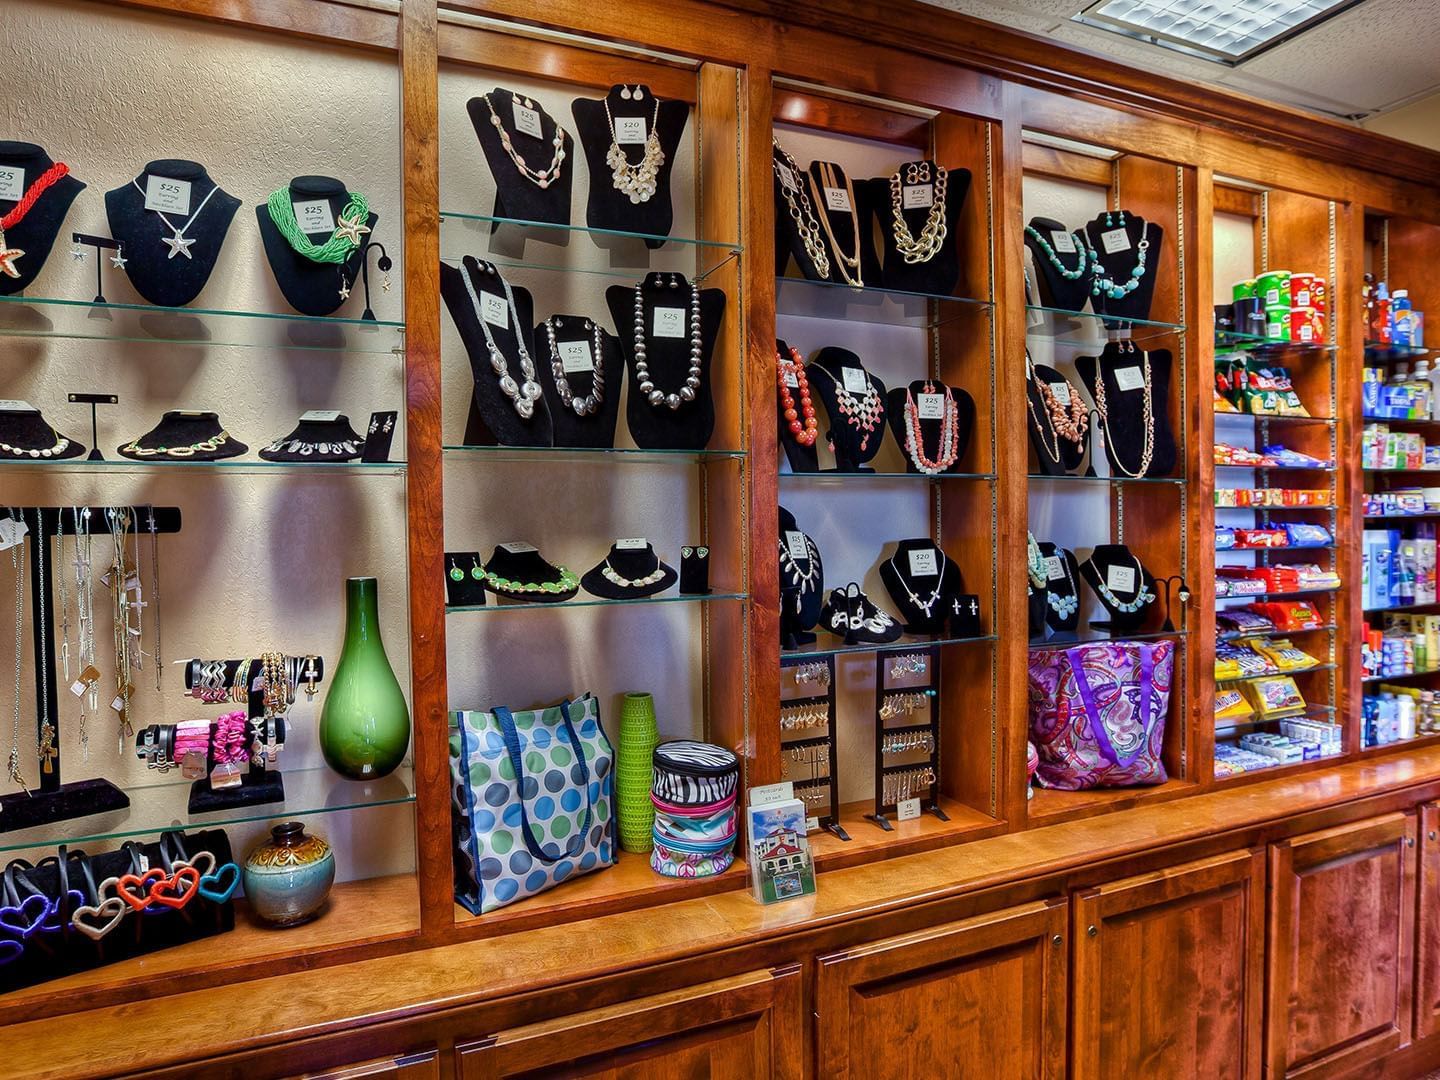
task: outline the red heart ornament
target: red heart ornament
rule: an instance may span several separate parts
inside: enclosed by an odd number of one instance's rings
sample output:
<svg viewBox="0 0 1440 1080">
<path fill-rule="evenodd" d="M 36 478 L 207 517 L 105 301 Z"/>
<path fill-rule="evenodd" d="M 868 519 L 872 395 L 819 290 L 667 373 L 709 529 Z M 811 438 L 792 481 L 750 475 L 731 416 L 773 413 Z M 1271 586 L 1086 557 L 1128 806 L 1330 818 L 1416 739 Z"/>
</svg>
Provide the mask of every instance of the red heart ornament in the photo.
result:
<svg viewBox="0 0 1440 1080">
<path fill-rule="evenodd" d="M 180 909 L 187 905 L 197 892 L 201 875 L 196 867 L 186 866 L 175 871 L 174 875 L 167 878 L 162 875 L 162 879 L 150 887 L 148 901 L 158 903 L 173 909 Z"/>
<path fill-rule="evenodd" d="M 168 874 L 162 869 L 157 867 L 149 869 L 142 875 L 127 874 L 118 879 L 116 886 L 117 893 L 134 911 L 142 912 L 149 902 L 148 894 L 154 890 L 154 884 L 167 880 Z M 132 892 L 132 888 L 138 888 L 139 892 Z"/>
</svg>

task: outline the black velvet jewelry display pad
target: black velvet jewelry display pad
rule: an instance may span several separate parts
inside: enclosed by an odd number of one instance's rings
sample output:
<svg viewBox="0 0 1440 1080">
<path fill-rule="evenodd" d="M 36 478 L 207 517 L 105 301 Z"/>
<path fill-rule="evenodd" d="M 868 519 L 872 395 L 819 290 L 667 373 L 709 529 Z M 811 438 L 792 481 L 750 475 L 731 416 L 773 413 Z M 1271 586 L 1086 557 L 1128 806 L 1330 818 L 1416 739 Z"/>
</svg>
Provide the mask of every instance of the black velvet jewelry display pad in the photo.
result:
<svg viewBox="0 0 1440 1080">
<path fill-rule="evenodd" d="M 1144 625 L 1154 601 L 1131 613 L 1123 612 L 1113 606 L 1100 591 L 1099 584 L 1107 582 L 1111 566 L 1140 568 L 1140 581 L 1135 590 L 1125 591 L 1112 590 L 1121 601 L 1129 602 L 1141 591 L 1148 588 L 1154 596 L 1154 578 L 1124 544 L 1096 545 L 1088 560 L 1078 566 L 1080 573 L 1110 617 L 1108 621 L 1091 621 L 1091 627 L 1107 629 L 1113 634 L 1135 633 Z"/>
<path fill-rule="evenodd" d="M 806 250 L 799 231 L 788 209 L 781 174 L 790 172 L 780 148 L 772 145 L 772 156 L 777 165 L 772 167 L 775 229 L 775 253 L 776 275 L 782 277 L 792 256 L 803 278 L 810 280 L 838 280 L 835 268 L 835 259 L 830 259 L 829 276 L 820 273 Z M 803 169 L 796 179 L 803 185 L 807 198 L 810 190 Z M 819 241 L 827 254 L 832 254 L 822 232 Z M 797 191 L 792 194 L 798 210 L 803 206 Z M 818 227 L 819 208 L 814 207 L 812 202 L 812 209 Z"/>
<path fill-rule="evenodd" d="M 516 411 L 513 400 L 504 393 L 490 361 L 488 344 L 480 322 L 482 317 L 471 300 L 462 275 L 469 274 L 477 296 L 488 293 L 505 304 L 506 298 L 500 275 L 494 267 L 466 256 L 460 268 L 441 263 L 441 294 L 464 343 L 470 363 L 474 382 L 464 440 L 467 445 L 489 445 L 547 447 L 553 444 L 553 425 L 544 397 L 536 401 L 532 416 L 526 419 Z M 535 324 L 532 296 L 526 288 L 513 287 L 514 308 L 505 326 L 490 325 L 490 333 L 517 385 L 522 383 L 519 347 L 521 327 L 527 335 Z M 534 337 L 525 342 L 540 381 L 540 362 L 536 357 Z"/>
<path fill-rule="evenodd" d="M 1031 252 L 1040 303 L 1045 306 L 1071 311 L 1082 311 L 1089 299 L 1093 274 L 1079 237 L 1075 236 L 1061 221 L 1036 216 L 1027 224 L 1041 234 L 1063 266 L 1072 271 L 1083 264 L 1086 271 L 1076 279 L 1067 278 L 1058 271 L 1037 241 L 1027 230 L 1024 235 L 1026 248 Z M 1055 232 L 1068 235 L 1075 250 L 1069 254 L 1055 248 Z"/>
<path fill-rule="evenodd" d="M 817 566 L 811 587 L 803 589 L 788 579 L 782 567 L 780 576 L 781 600 L 781 647 L 790 648 L 813 643 L 817 636 L 811 632 L 819 620 L 822 603 L 824 576 L 823 561 L 819 556 L 819 546 L 814 545 Z M 779 545 L 785 549 L 787 532 L 800 532 L 794 515 L 781 505 L 779 509 Z"/>
<path fill-rule="evenodd" d="M 807 368 L 813 397 L 818 397 L 825 407 L 830 426 L 825 436 L 833 447 L 837 472 L 870 472 L 864 465 L 875 457 L 884 438 L 886 423 L 886 388 L 878 378 L 866 370 L 858 355 L 846 349 L 828 346 L 819 351 Z M 864 432 L 849 423 L 839 408 L 837 387 L 844 387 L 843 368 L 852 368 L 861 371 L 879 398 L 881 409 L 875 426 L 862 447 Z"/>
<path fill-rule="evenodd" d="M 1136 289 L 1120 299 L 1091 295 L 1091 305 L 1094 312 L 1129 320 L 1144 320 L 1149 318 L 1165 231 L 1162 227 L 1124 211 L 1114 211 L 1109 214 L 1101 214 L 1085 225 L 1085 231 L 1099 264 L 1105 268 L 1105 276 L 1119 285 L 1126 285 L 1138 261 L 1138 245 L 1143 236 L 1149 241 L 1144 272 Z M 1107 253 L 1102 235 L 1119 229 L 1122 213 L 1125 221 L 1124 231 L 1129 241 L 1128 249 Z"/>
<path fill-rule="evenodd" d="M 45 264 L 56 241 L 71 206 L 78 195 L 87 185 L 68 173 L 41 194 L 21 221 L 5 231 L 5 247 L 20 249 L 25 253 L 13 263 L 20 276 L 14 278 L 0 273 L 0 295 L 13 295 L 21 292 L 32 284 Z M 0 166 L 24 170 L 22 190 L 26 190 L 55 163 L 41 146 L 27 142 L 0 140 Z M 0 217 L 12 210 L 19 200 L 0 200 Z"/>
<path fill-rule="evenodd" d="M 668 236 L 673 226 L 673 204 L 670 186 L 676 152 L 689 116 L 689 106 L 683 101 L 661 100 L 656 111 L 656 100 L 648 86 L 639 85 L 640 97 L 622 98 L 620 85 L 612 86 L 605 100 L 578 98 L 572 102 L 572 112 L 588 164 L 590 179 L 587 206 L 588 227 Z M 644 118 L 647 134 L 653 118 L 664 158 L 656 177 L 656 191 L 647 201 L 634 203 L 613 185 L 613 171 L 606 161 L 615 133 L 608 129 L 605 107 L 607 100 L 612 118 Z M 644 143 L 617 143 L 632 165 L 638 164 L 644 153 Z M 648 246 L 659 247 L 659 241 L 646 241 Z"/>
<path fill-rule="evenodd" d="M 486 570 L 505 580 L 526 583 L 541 583 L 561 580 L 560 568 L 550 563 L 537 551 L 508 551 L 504 545 L 495 547 L 490 559 L 485 565 Z M 510 594 L 497 590 L 491 585 L 486 586 L 501 599 L 524 603 L 557 603 L 572 599 L 577 593 L 579 588 L 553 593 L 540 591 Z"/>
<path fill-rule="evenodd" d="M 127 442 L 116 450 L 123 456 L 135 460 L 154 462 L 178 461 L 213 461 L 241 456 L 249 450 L 248 446 L 238 440 L 224 428 L 215 412 L 203 411 L 198 412 L 170 411 L 163 414 L 161 421 L 147 433 Z M 132 442 L 140 443 L 141 448 L 165 448 L 189 447 L 212 439 L 224 430 L 229 437 L 213 451 L 197 450 L 192 454 L 181 456 L 161 454 L 143 456 L 126 449 Z"/>
<path fill-rule="evenodd" d="M 607 599 L 639 599 L 663 592 L 674 586 L 679 577 L 674 568 L 659 560 L 652 545 L 647 543 L 643 548 L 622 549 L 618 544 L 612 545 L 605 558 L 581 577 L 581 587 L 592 595 Z M 608 580 L 602 572 L 606 562 L 616 574 L 628 580 L 637 580 L 659 569 L 663 575 L 659 580 L 644 586 L 622 587 Z"/>
<path fill-rule="evenodd" d="M 476 574 L 476 568 L 480 567 L 478 551 L 445 552 L 447 606 L 483 606 L 486 602 L 483 566 Z M 451 575 L 458 569 L 462 574 L 458 581 Z"/>
<path fill-rule="evenodd" d="M 917 380 L 908 384 L 908 391 L 919 410 L 919 396 L 929 384 L 931 392 L 943 395 L 949 388 L 956 406 L 957 454 L 955 461 L 943 472 L 960 472 L 969 448 L 975 417 L 975 401 L 965 389 L 947 386 L 937 380 Z M 920 471 L 905 448 L 907 433 L 906 399 L 907 387 L 898 387 L 889 390 L 886 396 L 888 424 L 905 459 L 907 472 L 916 474 Z M 923 419 L 919 420 L 923 454 L 928 461 L 936 461 L 940 453 L 940 441 L 943 419 Z"/>
<path fill-rule="evenodd" d="M 1038 471 L 1045 475 L 1064 475 L 1074 473 L 1083 462 L 1090 431 L 1088 424 L 1086 434 L 1078 444 L 1063 437 L 1056 432 L 1044 399 L 1037 387 L 1027 380 L 1026 390 L 1029 401 L 1027 408 L 1027 427 L 1037 463 Z M 1052 386 L 1070 382 L 1057 370 L 1046 365 L 1032 364 L 1036 379 L 1042 379 Z M 1078 389 L 1071 384 L 1069 389 L 1072 394 L 1078 393 Z"/>
<path fill-rule="evenodd" d="M 109 191 L 104 197 L 111 236 L 122 244 L 125 271 L 136 291 L 148 302 L 159 306 L 182 306 L 194 300 L 204 288 L 214 268 L 233 218 L 242 203 L 221 188 L 199 209 L 215 183 L 200 163 L 176 159 L 151 160 L 135 181 Z M 188 250 L 191 257 L 171 254 L 171 248 L 162 241 L 173 233 L 158 213 L 144 209 L 146 177 L 152 175 L 191 183 L 190 209 L 186 215 L 166 213 L 165 218 L 184 231 L 185 238 L 195 241 Z"/>
<path fill-rule="evenodd" d="M 1092 400 L 1096 399 L 1097 375 L 1104 376 L 1108 422 L 1102 426 L 1106 454 L 1114 475 L 1131 475 L 1126 469 L 1136 469 L 1142 463 L 1145 443 L 1143 400 L 1145 389 L 1120 390 L 1115 373 L 1132 367 L 1143 373 L 1144 353 L 1137 349 L 1123 349 L 1111 342 L 1098 358 L 1081 356 L 1075 359 L 1075 366 Z M 1154 429 L 1151 461 L 1143 475 L 1153 477 L 1171 476 L 1176 464 L 1177 450 L 1170 424 L 1168 404 L 1171 378 L 1172 359 L 1169 350 L 1149 351 L 1151 407 Z"/>
<path fill-rule="evenodd" d="M 635 376 L 634 287 L 614 286 L 606 289 L 606 299 L 615 325 L 620 328 L 619 343 L 627 364 L 630 390 L 627 396 L 626 415 L 629 432 L 638 448 L 696 450 L 707 447 L 715 427 L 713 384 L 715 376 L 713 349 L 727 302 L 721 289 L 701 289 L 699 299 L 701 322 L 701 383 L 694 400 L 672 410 L 667 405 L 653 406 L 639 391 L 640 380 Z M 685 385 L 691 363 L 690 310 L 690 282 L 679 275 L 651 273 L 641 282 L 642 312 L 647 365 L 653 385 L 668 394 Z M 684 309 L 684 334 L 680 337 L 656 337 L 653 333 L 656 307 Z"/>
<path fill-rule="evenodd" d="M 952 560 L 929 538 L 899 540 L 893 556 L 880 563 L 879 575 L 902 618 L 905 633 L 924 635 L 941 634 L 952 615 L 952 603 L 964 590 L 960 567 Z M 915 575 L 910 570 L 912 552 L 930 553 L 937 573 L 933 575 Z M 926 600 L 939 588 L 928 618 L 923 608 L 910 600 L 910 592 Z"/>
<path fill-rule="evenodd" d="M 546 321 L 535 326 L 532 338 L 540 352 L 535 357 L 537 377 L 542 389 L 552 425 L 552 445 L 560 447 L 609 448 L 614 446 L 624 374 L 619 340 L 601 327 L 599 369 L 603 377 L 601 407 L 592 414 L 582 417 L 561 400 L 557 386 Z M 593 321 L 586 317 L 562 314 L 553 316 L 548 322 L 556 323 L 555 335 L 557 343 L 584 341 L 594 352 Z M 583 398 L 593 390 L 594 373 L 571 372 L 566 378 L 574 398 Z"/>
<path fill-rule="evenodd" d="M 1063 634 L 1076 632 L 1079 621 L 1078 593 L 1080 580 L 1076 557 L 1072 551 L 1047 541 L 1040 541 L 1038 546 L 1042 555 L 1047 561 L 1047 568 L 1051 559 L 1058 557 L 1062 559 L 1064 568 L 1068 571 L 1069 577 L 1048 575 L 1046 587 L 1046 606 L 1045 621 L 1050 630 Z M 1049 603 L 1049 595 L 1060 597 L 1074 596 L 1077 600 L 1075 611 L 1065 618 L 1061 618 Z"/>
<path fill-rule="evenodd" d="M 366 241 L 373 232 L 379 217 L 372 210 L 364 223 L 370 228 L 371 234 L 361 234 L 361 245 L 353 250 L 343 264 L 316 262 L 295 251 L 273 222 L 266 203 L 260 203 L 255 209 L 266 257 L 283 296 L 296 311 L 309 316 L 329 316 L 346 302 L 339 292 L 342 278 L 347 285 L 352 284 L 359 273 Z M 293 178 L 288 185 L 292 202 L 325 200 L 330 206 L 332 219 L 338 223 L 342 210 L 350 203 L 349 188 L 341 180 L 329 177 L 308 175 Z M 314 244 L 322 244 L 330 239 L 331 233 L 305 233 Z"/>
<path fill-rule="evenodd" d="M 890 176 L 863 181 L 867 207 L 878 224 L 883 246 L 883 263 L 881 277 L 877 280 L 884 288 L 937 295 L 952 295 L 960 280 L 959 245 L 959 222 L 972 179 L 970 169 L 947 169 L 944 217 L 948 233 L 939 250 L 925 262 L 908 263 L 896 248 L 894 216 L 895 206 Z M 918 239 L 930 213 L 930 207 L 905 209 L 903 205 L 903 191 L 906 186 L 924 187 L 924 184 L 905 185 L 906 168 L 922 164 L 931 165 L 932 198 L 935 175 L 935 162 L 922 160 L 901 163 L 897 168 L 901 181 L 901 215 L 912 238 Z M 861 225 L 866 232 L 871 231 L 868 225 Z"/>
<path fill-rule="evenodd" d="M 520 172 L 503 145 L 483 95 L 467 101 L 467 110 L 496 186 L 494 217 L 569 225 L 574 158 L 574 142 L 552 115 L 531 98 L 540 114 L 542 138 L 515 130 L 513 108 L 517 93 L 497 86 L 488 93 L 495 110 L 510 137 L 512 147 L 530 168 L 539 171 L 547 169 L 553 159 L 555 131 L 561 131 L 563 158 L 559 177 L 544 188 Z"/>
<path fill-rule="evenodd" d="M 35 449 L 42 450 L 52 447 L 59 438 L 69 438 L 46 421 L 39 409 L 23 409 L 9 410 L 0 408 L 0 443 L 23 450 Z M 31 460 L 61 460 L 81 456 L 86 448 L 71 438 L 63 451 L 51 454 L 48 458 L 32 457 L 23 453 L 14 453 L 0 449 L 0 459 Z"/>
<path fill-rule="evenodd" d="M 792 472 L 799 473 L 817 472 L 819 468 L 818 461 L 818 409 L 817 414 L 817 439 L 808 446 L 803 445 L 797 441 L 783 413 L 777 387 L 777 414 L 779 438 Z M 777 355 L 789 358 L 790 345 L 782 339 L 776 339 Z M 789 387 L 797 413 L 800 413 L 801 403 L 798 387 Z M 814 407 L 815 391 L 813 383 L 810 387 L 812 407 Z M 807 383 L 810 378 L 807 371 Z"/>
<path fill-rule="evenodd" d="M 859 266 L 860 282 L 855 281 L 856 269 L 848 269 L 850 277 L 848 283 L 876 287 L 882 283 L 881 267 L 870 224 L 875 211 L 870 190 L 864 182 L 850 181 L 854 196 L 852 211 L 828 209 L 821 174 L 821 164 L 829 164 L 837 188 L 844 192 L 846 175 L 840 164 L 815 161 L 808 168 L 807 190 L 818 222 L 822 217 L 829 223 L 830 233 L 826 234 L 824 222 L 820 222 L 821 240 L 830 259 L 831 269 L 829 280 L 836 282 L 848 282 L 840 268 L 840 260 L 835 246 L 853 259 L 856 255 L 856 233 L 858 229 Z M 783 203 L 777 210 L 790 217 Z"/>
</svg>

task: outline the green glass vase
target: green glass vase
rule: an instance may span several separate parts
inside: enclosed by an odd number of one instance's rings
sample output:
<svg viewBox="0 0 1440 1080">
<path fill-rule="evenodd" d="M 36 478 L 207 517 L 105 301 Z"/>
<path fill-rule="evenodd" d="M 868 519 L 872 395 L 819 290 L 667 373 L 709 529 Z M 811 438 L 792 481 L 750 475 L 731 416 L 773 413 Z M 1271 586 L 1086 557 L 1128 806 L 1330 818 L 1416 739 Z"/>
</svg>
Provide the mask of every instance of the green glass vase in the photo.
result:
<svg viewBox="0 0 1440 1080">
<path fill-rule="evenodd" d="M 318 728 L 322 753 L 329 767 L 351 780 L 368 780 L 388 775 L 403 761 L 409 744 L 410 722 L 404 695 L 386 655 L 379 627 L 377 581 L 374 577 L 348 578 L 346 585 L 347 628 L 342 654 L 332 676 Z"/>
<path fill-rule="evenodd" d="M 639 854 L 650 853 L 653 844 L 654 807 L 650 799 L 653 774 L 653 753 L 659 738 L 652 695 L 645 693 L 627 693 L 624 698 L 621 711 L 615 775 L 620 845 L 624 851 Z"/>
</svg>

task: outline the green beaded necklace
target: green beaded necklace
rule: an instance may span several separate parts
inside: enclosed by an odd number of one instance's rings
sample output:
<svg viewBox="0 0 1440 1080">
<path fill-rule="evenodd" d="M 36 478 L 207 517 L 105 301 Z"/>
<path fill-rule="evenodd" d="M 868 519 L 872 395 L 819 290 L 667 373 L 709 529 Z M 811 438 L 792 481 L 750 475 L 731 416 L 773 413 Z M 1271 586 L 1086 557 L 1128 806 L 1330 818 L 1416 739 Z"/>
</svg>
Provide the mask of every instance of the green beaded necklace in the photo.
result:
<svg viewBox="0 0 1440 1080">
<path fill-rule="evenodd" d="M 296 252 L 315 262 L 336 264 L 345 262 L 354 249 L 360 246 L 360 235 L 368 232 L 368 204 L 363 195 L 357 192 L 349 192 L 349 201 L 338 217 L 337 225 L 330 238 L 324 244 L 316 245 L 302 232 L 296 219 L 288 185 L 271 193 L 267 201 L 268 212 L 273 223 Z"/>
</svg>

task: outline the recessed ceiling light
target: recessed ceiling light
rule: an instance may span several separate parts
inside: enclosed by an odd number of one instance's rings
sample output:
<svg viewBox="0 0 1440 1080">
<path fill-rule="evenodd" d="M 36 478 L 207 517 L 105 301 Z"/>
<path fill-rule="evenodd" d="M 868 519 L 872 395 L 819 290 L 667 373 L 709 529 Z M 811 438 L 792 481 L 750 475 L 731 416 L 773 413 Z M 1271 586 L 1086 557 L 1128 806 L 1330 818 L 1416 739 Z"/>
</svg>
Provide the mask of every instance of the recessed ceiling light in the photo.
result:
<svg viewBox="0 0 1440 1080">
<path fill-rule="evenodd" d="M 1360 2 L 1360 0 L 1100 0 L 1072 18 L 1082 23 L 1215 62 L 1236 66 Z"/>
</svg>

